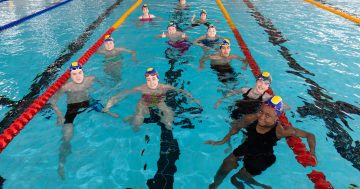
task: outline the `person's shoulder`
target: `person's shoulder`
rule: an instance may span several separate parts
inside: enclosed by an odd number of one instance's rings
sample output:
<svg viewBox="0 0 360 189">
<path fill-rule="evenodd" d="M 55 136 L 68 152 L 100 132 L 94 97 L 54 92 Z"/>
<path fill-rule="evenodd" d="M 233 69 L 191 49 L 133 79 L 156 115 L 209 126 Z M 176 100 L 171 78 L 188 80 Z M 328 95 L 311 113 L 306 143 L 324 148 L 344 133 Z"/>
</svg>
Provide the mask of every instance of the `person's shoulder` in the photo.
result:
<svg viewBox="0 0 360 189">
<path fill-rule="evenodd" d="M 138 19 L 141 20 L 143 16 L 139 16 Z"/>
<path fill-rule="evenodd" d="M 150 18 L 155 18 L 156 16 L 152 14 L 150 14 Z"/>
<path fill-rule="evenodd" d="M 245 93 L 250 89 L 252 88 L 242 88 L 240 89 L 243 94 Z"/>
</svg>

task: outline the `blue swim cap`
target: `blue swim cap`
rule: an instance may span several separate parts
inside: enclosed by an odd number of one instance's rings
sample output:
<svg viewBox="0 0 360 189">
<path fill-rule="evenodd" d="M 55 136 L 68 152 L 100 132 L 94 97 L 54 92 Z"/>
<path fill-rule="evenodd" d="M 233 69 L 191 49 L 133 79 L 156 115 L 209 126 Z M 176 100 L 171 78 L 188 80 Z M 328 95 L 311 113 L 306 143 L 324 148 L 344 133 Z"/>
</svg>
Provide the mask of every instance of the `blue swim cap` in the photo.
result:
<svg viewBox="0 0 360 189">
<path fill-rule="evenodd" d="M 200 11 L 200 16 L 203 14 L 207 14 L 206 9 L 205 11 L 204 9 Z"/>
<path fill-rule="evenodd" d="M 261 75 L 257 77 L 257 80 L 269 81 L 271 83 L 272 82 L 272 78 L 269 72 L 262 72 L 262 74 Z"/>
<path fill-rule="evenodd" d="M 222 43 L 220 45 L 220 49 L 224 46 L 230 46 L 230 40 L 226 39 L 224 39 Z"/>
<path fill-rule="evenodd" d="M 168 27 L 175 27 L 176 29 L 176 25 L 175 22 L 171 21 L 170 23 L 169 21 Z"/>
<path fill-rule="evenodd" d="M 82 69 L 82 65 L 77 62 L 72 62 L 69 68 L 70 71 L 78 69 Z"/>
<path fill-rule="evenodd" d="M 283 105 L 282 98 L 279 96 L 273 96 L 273 97 L 269 99 L 265 102 L 263 103 L 266 105 L 274 109 L 277 115 L 277 117 L 278 115 L 279 117 L 283 110 Z"/>
<path fill-rule="evenodd" d="M 146 72 L 145 73 L 145 77 L 148 77 L 150 75 L 156 75 L 158 78 L 159 75 L 157 71 L 153 68 L 148 68 Z"/>
<path fill-rule="evenodd" d="M 105 43 L 106 42 L 110 41 L 114 41 L 112 37 L 110 35 L 106 35 L 104 38 Z"/>
</svg>

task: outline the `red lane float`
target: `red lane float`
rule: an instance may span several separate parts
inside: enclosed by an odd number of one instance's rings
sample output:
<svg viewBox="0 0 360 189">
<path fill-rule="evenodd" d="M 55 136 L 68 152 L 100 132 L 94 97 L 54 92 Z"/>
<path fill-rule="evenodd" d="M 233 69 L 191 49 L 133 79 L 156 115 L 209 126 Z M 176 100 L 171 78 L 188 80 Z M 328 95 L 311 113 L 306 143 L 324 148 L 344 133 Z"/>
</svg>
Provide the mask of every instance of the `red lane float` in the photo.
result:
<svg viewBox="0 0 360 189">
<path fill-rule="evenodd" d="M 0 136 L 0 154 L 12 140 L 25 126 L 41 109 L 47 102 L 56 92 L 70 77 L 70 73 L 67 71 L 59 78 L 40 96 L 30 105 L 28 109 L 23 113 L 6 129 L 4 131 Z M 135 4 L 120 17 L 93 45 L 78 59 L 78 62 L 83 65 L 87 62 L 90 57 L 95 53 L 98 48 L 102 45 L 104 37 L 111 34 L 114 31 L 121 25 L 132 11 L 141 4 L 142 0 L 138 0 Z"/>
<path fill-rule="evenodd" d="M 222 3 L 221 0 L 216 0 L 217 3 L 229 25 L 237 41 L 238 45 L 241 49 L 249 65 L 254 76 L 257 77 L 261 74 L 261 70 L 251 54 L 249 49 L 242 37 Z M 305 145 L 300 138 L 296 137 L 287 137 L 286 141 L 287 141 L 288 145 L 293 151 L 295 155 L 296 160 L 304 167 L 309 166 L 314 166 L 317 164 L 316 160 L 310 153 L 307 149 Z M 284 112 L 279 117 L 280 122 L 285 128 L 292 127 L 292 125 L 289 121 Z M 268 93 L 273 95 L 274 94 L 271 88 L 269 88 Z M 321 183 L 314 182 L 316 187 Z M 320 172 L 316 173 L 324 174 Z M 331 187 L 332 188 L 331 184 L 328 182 Z"/>
</svg>

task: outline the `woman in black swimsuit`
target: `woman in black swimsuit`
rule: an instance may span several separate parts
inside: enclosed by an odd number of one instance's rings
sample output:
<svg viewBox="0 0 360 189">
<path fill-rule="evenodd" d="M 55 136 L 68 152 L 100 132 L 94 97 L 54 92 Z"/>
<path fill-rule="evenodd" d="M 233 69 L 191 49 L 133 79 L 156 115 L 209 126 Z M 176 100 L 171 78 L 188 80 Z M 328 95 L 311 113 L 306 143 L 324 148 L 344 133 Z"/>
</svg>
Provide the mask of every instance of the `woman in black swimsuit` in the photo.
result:
<svg viewBox="0 0 360 189">
<path fill-rule="evenodd" d="M 251 185 L 260 186 L 264 188 L 270 188 L 272 187 L 258 182 L 252 176 L 259 175 L 274 163 L 276 158 L 273 149 L 279 139 L 291 136 L 306 138 L 310 149 L 310 153 L 315 157 L 315 136 L 311 133 L 295 128 L 290 128 L 284 129 L 278 121 L 279 117 L 283 110 L 283 105 L 281 97 L 277 96 L 274 96 L 262 105 L 258 113 L 244 116 L 242 120 L 236 122 L 230 132 L 220 141 L 206 141 L 205 144 L 220 145 L 226 143 L 230 138 L 233 135 L 237 133 L 243 128 L 247 128 L 248 132 L 247 136 L 242 144 L 237 148 L 227 157 L 224 160 L 221 166 L 217 172 L 213 182 L 208 188 L 214 189 L 218 187 L 229 172 L 237 167 L 238 165 L 237 161 L 243 160 L 244 166 L 241 170 L 231 177 L 231 182 L 238 188 L 244 188 L 243 183 L 238 180 L 239 179 Z"/>
</svg>

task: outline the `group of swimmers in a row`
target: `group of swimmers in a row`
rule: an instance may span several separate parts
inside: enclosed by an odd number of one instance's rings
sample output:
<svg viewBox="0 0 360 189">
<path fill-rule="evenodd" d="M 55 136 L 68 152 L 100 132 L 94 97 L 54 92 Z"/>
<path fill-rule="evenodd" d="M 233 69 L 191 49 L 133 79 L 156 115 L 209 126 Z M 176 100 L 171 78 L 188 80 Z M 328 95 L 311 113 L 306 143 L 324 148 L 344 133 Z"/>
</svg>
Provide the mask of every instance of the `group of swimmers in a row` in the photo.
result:
<svg viewBox="0 0 360 189">
<path fill-rule="evenodd" d="M 279 139 L 291 136 L 306 138 L 308 143 L 311 154 L 315 157 L 315 135 L 297 128 L 284 128 L 279 121 L 279 116 L 283 113 L 285 105 L 280 96 L 273 96 L 267 92 L 272 81 L 272 78 L 269 72 L 264 72 L 256 78 L 256 85 L 252 88 L 243 88 L 232 91 L 215 103 L 216 109 L 223 99 L 238 94 L 243 94 L 243 99 L 236 102 L 237 109 L 233 110 L 232 115 L 231 129 L 227 135 L 220 141 L 207 140 L 204 144 L 219 145 L 229 142 L 231 136 L 236 134 L 242 129 L 246 130 L 244 137 L 243 143 L 225 158 L 214 179 L 214 183 L 210 184 L 209 188 L 217 188 L 230 171 L 236 168 L 239 160 L 243 160 L 244 166 L 236 174 L 231 177 L 231 181 L 236 188 L 244 188 L 244 184 L 260 186 L 264 188 L 271 188 L 271 186 L 260 183 L 255 180 L 253 176 L 258 175 L 273 164 L 276 158 L 273 149 Z M 64 165 L 66 156 L 70 153 L 70 141 L 73 135 L 73 122 L 76 116 L 87 108 L 91 108 L 99 112 L 103 112 L 115 117 L 120 117 L 115 113 L 111 112 L 110 108 L 117 104 L 131 94 L 142 94 L 141 98 L 137 104 L 135 115 L 124 119 L 132 124 L 135 131 L 143 124 L 145 118 L 149 113 L 151 109 L 158 109 L 161 121 L 167 129 L 171 130 L 174 118 L 174 112 L 165 102 L 166 95 L 168 91 L 173 90 L 182 93 L 188 97 L 193 101 L 200 105 L 200 102 L 196 99 L 187 91 L 179 89 L 167 84 L 160 84 L 159 81 L 160 74 L 153 68 L 148 68 L 145 72 L 144 76 L 147 83 L 128 90 L 123 91 L 111 97 L 108 101 L 105 107 L 95 100 L 90 97 L 89 90 L 92 86 L 96 78 L 92 76 L 85 77 L 81 64 L 74 62 L 70 65 L 69 71 L 72 80 L 63 85 L 51 100 L 51 105 L 55 112 L 58 118 L 57 124 L 62 125 L 63 139 L 60 149 L 59 165 L 58 170 L 59 175 L 64 179 Z M 227 68 L 232 59 L 237 59 L 243 61 L 243 69 L 246 69 L 247 63 L 242 57 L 230 54 L 230 41 L 224 38 L 218 46 L 220 51 L 215 54 L 202 57 L 200 61 L 200 69 L 204 68 L 204 62 L 211 59 L 211 66 L 221 70 Z M 105 48 L 97 51 L 109 57 L 122 51 L 132 53 L 134 61 L 137 61 L 135 51 L 129 50 L 122 48 L 114 48 L 114 41 L 110 36 L 106 36 L 104 40 Z M 166 37 L 173 41 L 177 41 L 187 37 L 182 32 L 176 31 L 176 25 L 170 22 L 167 33 L 161 34 L 161 37 Z M 62 93 L 67 93 L 67 110 L 64 118 L 56 103 Z M 156 17 L 148 14 L 148 7 L 145 5 L 142 7 L 144 15 L 138 19 L 152 19 Z M 216 31 L 214 26 L 208 25 L 208 34 L 199 40 L 211 39 L 212 34 Z M 226 82 L 219 76 L 223 75 L 218 74 L 220 82 Z"/>
</svg>

